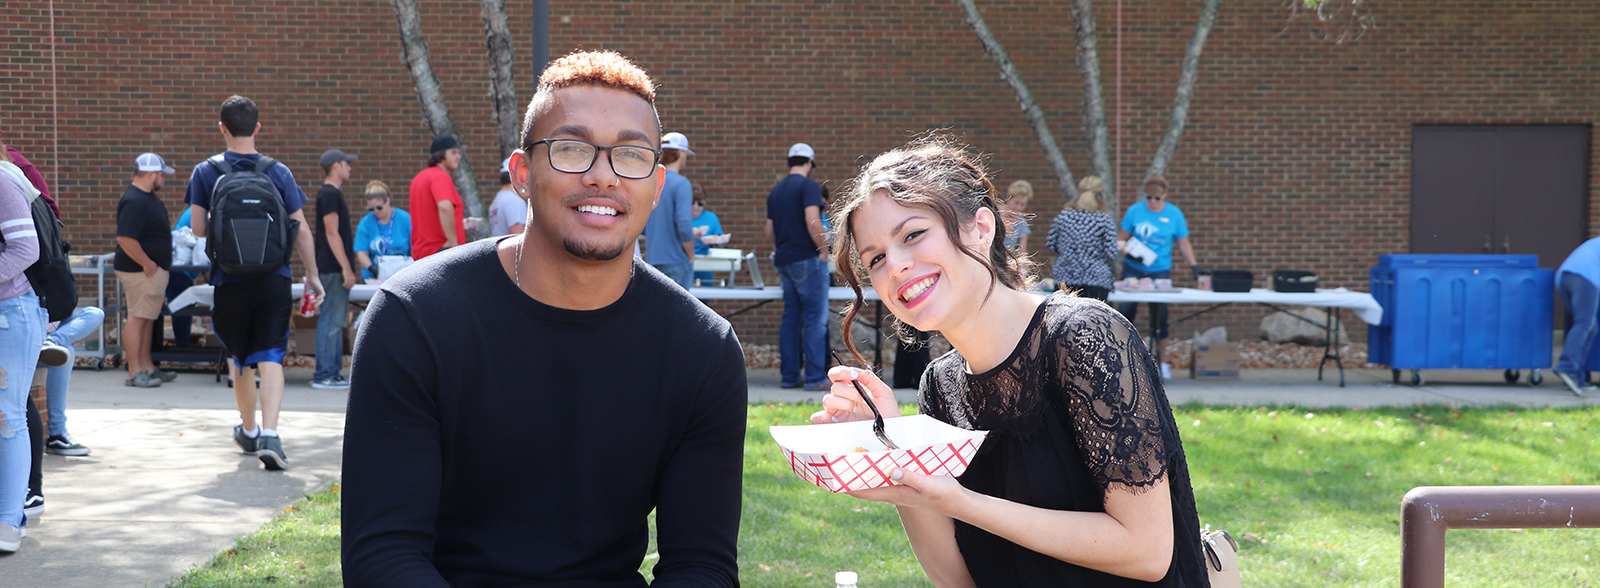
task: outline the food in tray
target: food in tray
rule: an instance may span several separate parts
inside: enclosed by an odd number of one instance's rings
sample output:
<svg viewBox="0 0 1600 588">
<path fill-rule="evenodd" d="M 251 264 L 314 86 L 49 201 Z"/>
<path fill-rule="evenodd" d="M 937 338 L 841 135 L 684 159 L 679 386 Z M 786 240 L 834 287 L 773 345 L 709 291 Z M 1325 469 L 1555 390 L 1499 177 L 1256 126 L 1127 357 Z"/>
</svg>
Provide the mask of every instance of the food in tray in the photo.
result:
<svg viewBox="0 0 1600 588">
<path fill-rule="evenodd" d="M 873 421 L 867 420 L 833 424 L 771 427 L 770 432 L 797 476 L 806 481 L 836 493 L 888 486 L 895 483 L 887 477 L 895 468 L 904 468 L 926 474 L 959 477 L 987 435 L 987 431 L 971 431 L 945 424 L 924 414 L 884 419 L 888 434 L 903 447 L 897 450 L 871 450 L 866 447 L 881 447 L 872 430 Z"/>
</svg>

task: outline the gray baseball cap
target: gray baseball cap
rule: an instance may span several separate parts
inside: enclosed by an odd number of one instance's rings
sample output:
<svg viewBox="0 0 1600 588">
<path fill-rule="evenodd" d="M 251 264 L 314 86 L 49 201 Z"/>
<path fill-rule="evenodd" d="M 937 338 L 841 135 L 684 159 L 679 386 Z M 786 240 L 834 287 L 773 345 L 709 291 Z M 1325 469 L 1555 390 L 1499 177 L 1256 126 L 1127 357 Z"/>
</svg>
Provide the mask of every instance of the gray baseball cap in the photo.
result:
<svg viewBox="0 0 1600 588">
<path fill-rule="evenodd" d="M 140 172 L 154 172 L 158 171 L 167 174 L 171 174 L 175 173 L 175 169 L 166 165 L 162 157 L 155 153 L 147 152 L 136 157 L 136 170 Z"/>
<path fill-rule="evenodd" d="M 350 162 L 359 160 L 357 156 L 344 153 L 341 150 L 333 149 L 324 152 L 321 156 L 319 162 L 322 168 L 330 168 L 336 163 L 341 161 Z"/>
</svg>

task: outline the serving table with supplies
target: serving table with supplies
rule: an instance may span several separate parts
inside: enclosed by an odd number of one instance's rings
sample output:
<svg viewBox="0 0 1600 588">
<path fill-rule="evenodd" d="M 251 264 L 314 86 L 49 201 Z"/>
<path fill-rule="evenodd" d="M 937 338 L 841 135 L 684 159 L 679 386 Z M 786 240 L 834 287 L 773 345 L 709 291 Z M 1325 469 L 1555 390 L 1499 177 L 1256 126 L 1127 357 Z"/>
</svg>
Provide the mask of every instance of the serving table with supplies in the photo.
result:
<svg viewBox="0 0 1600 588">
<path fill-rule="evenodd" d="M 1116 290 L 1109 294 L 1107 303 L 1134 302 L 1169 304 L 1209 304 L 1207 308 L 1169 321 L 1170 326 L 1190 320 L 1208 312 L 1236 303 L 1258 304 L 1269 307 L 1324 329 L 1327 336 L 1323 356 L 1318 368 L 1318 380 L 1322 379 L 1323 366 L 1331 359 L 1339 369 L 1341 388 L 1345 385 L 1344 367 L 1340 356 L 1338 336 L 1340 321 L 1338 312 L 1328 312 L 1326 323 L 1319 324 L 1287 310 L 1285 306 L 1303 306 L 1352 309 L 1363 322 L 1374 325 L 1381 323 L 1384 309 L 1371 294 L 1341 288 L 1304 293 L 1289 293 L 1257 288 L 1246 292 L 1217 292 L 1185 288 L 1166 290 Z M 1161 362 L 1160 340 L 1155 340 L 1151 350 L 1157 363 Z M 1151 311 L 1151 333 L 1158 332 L 1157 317 L 1157 313 Z"/>
</svg>

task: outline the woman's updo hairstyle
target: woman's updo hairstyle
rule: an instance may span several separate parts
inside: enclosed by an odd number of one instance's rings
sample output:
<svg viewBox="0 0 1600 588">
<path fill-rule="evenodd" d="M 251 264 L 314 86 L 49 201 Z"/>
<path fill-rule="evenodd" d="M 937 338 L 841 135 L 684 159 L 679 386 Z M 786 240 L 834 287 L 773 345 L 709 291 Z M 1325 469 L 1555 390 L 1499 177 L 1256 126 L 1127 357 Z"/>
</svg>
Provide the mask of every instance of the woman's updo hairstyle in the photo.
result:
<svg viewBox="0 0 1600 588">
<path fill-rule="evenodd" d="M 931 210 L 942 221 L 948 238 L 959 251 L 982 264 L 991 276 L 990 292 L 996 284 L 1016 290 L 1031 288 L 1033 261 L 1005 245 L 1006 236 L 1020 220 L 1020 215 L 1002 208 L 999 195 L 978 155 L 946 136 L 930 134 L 876 157 L 842 190 L 831 214 L 835 264 L 844 282 L 854 290 L 857 299 L 846 308 L 844 324 L 851 324 L 865 304 L 861 286 L 869 281 L 868 269 L 861 264 L 853 234 L 853 214 L 870 199 L 880 194 L 903 206 Z M 977 251 L 961 243 L 961 229 L 972 225 L 978 209 L 988 208 L 997 220 L 994 238 L 986 252 Z M 913 330 L 896 319 L 895 330 L 902 341 L 915 342 Z M 851 337 L 845 336 L 845 345 L 859 361 L 866 363 Z"/>
</svg>

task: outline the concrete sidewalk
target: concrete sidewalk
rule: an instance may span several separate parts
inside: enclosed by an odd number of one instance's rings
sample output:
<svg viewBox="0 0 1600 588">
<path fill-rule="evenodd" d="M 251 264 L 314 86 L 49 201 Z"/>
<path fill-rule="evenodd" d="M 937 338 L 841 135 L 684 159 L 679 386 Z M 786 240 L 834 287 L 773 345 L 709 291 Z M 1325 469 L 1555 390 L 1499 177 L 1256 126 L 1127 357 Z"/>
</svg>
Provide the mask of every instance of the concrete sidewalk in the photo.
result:
<svg viewBox="0 0 1600 588">
<path fill-rule="evenodd" d="M 266 472 L 258 458 L 242 455 L 231 439 L 231 428 L 238 419 L 232 391 L 208 375 L 183 373 L 176 381 L 151 390 L 124 387 L 122 370 L 77 369 L 74 373 L 68 401 L 68 432 L 93 451 L 89 457 L 44 456 L 45 512 L 29 524 L 29 534 L 18 553 L 0 557 L 1 583 L 9 587 L 98 588 L 133 586 L 166 586 L 171 579 L 231 548 L 236 539 L 252 532 L 303 495 L 326 487 L 340 474 L 345 392 L 314 390 L 308 386 L 310 370 L 290 370 L 279 428 L 291 467 L 287 472 Z"/>
<path fill-rule="evenodd" d="M 310 369 L 290 369 L 280 429 L 292 468 L 286 472 L 265 472 L 258 459 L 241 455 L 231 440 L 231 427 L 238 418 L 231 391 L 207 374 L 182 374 L 177 381 L 155 389 L 124 388 L 122 370 L 75 370 L 68 402 L 69 431 L 94 452 L 87 457 L 44 456 L 46 512 L 32 523 L 19 553 L 0 557 L 0 572 L 7 587 L 95 588 L 163 585 L 232 546 L 236 539 L 254 531 L 303 495 L 327 487 L 340 473 L 346 393 L 310 389 Z M 1391 385 L 1389 370 L 1347 370 L 1347 387 L 1337 387 L 1337 372 L 1328 372 L 1329 381 L 1317 382 L 1314 370 L 1247 370 L 1239 381 L 1193 381 L 1184 376 L 1165 382 L 1172 404 L 1196 401 L 1208 404 L 1292 404 L 1315 407 L 1438 404 L 1461 406 L 1517 405 L 1563 407 L 1600 404 L 1600 392 L 1581 399 L 1563 390 L 1548 373 L 1543 386 L 1505 385 L 1498 371 L 1429 371 L 1427 386 Z M 750 402 L 817 402 L 822 394 L 780 388 L 777 369 L 749 369 Z M 901 402 L 916 402 L 914 389 L 896 391 Z"/>
</svg>

